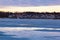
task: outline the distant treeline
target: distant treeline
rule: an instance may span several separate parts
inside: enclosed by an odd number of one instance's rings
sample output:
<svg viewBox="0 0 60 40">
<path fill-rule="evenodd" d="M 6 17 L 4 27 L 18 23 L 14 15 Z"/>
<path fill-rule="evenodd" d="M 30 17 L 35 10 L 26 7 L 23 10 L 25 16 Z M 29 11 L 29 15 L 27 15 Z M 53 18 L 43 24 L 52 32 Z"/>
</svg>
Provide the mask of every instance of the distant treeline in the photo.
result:
<svg viewBox="0 0 60 40">
<path fill-rule="evenodd" d="M 0 11 L 0 18 L 13 18 L 26 19 L 60 19 L 60 12 L 13 12 L 15 13 L 11 12 L 4 12 Z"/>
</svg>

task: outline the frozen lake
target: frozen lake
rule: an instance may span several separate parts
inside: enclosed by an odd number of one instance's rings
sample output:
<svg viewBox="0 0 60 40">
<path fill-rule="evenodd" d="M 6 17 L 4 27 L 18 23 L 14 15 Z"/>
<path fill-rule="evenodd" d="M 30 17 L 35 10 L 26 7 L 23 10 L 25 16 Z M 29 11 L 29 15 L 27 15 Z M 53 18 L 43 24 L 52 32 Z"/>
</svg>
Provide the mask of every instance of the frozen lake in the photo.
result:
<svg viewBox="0 0 60 40">
<path fill-rule="evenodd" d="M 0 40 L 60 40 L 60 32 L 51 32 L 39 31 L 33 31 L 23 30 L 19 31 L 21 30 L 17 31 L 11 30 L 13 31 L 7 30 L 9 31 L 4 31 L 0 32 Z"/>
<path fill-rule="evenodd" d="M 60 40 L 60 20 L 56 20 L 48 19 L 0 19 L 0 40 Z M 39 30 L 39 31 L 38 32 L 38 30 Z M 42 30 L 43 30 L 43 31 L 42 32 Z M 45 30 L 45 31 L 44 32 L 44 30 Z"/>
<path fill-rule="evenodd" d="M 41 27 L 54 28 L 60 28 L 60 20 L 56 20 L 48 19 L 0 19 L 0 27 Z"/>
</svg>

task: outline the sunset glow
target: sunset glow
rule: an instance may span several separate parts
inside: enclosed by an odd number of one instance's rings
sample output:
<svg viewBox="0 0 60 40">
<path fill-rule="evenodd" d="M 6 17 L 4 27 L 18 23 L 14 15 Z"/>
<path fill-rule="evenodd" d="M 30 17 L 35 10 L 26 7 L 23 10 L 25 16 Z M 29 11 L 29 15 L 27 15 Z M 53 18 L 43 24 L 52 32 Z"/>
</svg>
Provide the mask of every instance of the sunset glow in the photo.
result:
<svg viewBox="0 0 60 40">
<path fill-rule="evenodd" d="M 3 11 L 8 12 L 6 11 L 13 12 L 23 12 L 27 11 L 40 12 L 55 12 L 53 11 L 58 12 L 60 12 L 60 6 L 41 6 L 29 7 L 23 7 L 11 6 L 6 6 L 8 7 L 4 7 L 0 8 L 0 11 Z"/>
</svg>

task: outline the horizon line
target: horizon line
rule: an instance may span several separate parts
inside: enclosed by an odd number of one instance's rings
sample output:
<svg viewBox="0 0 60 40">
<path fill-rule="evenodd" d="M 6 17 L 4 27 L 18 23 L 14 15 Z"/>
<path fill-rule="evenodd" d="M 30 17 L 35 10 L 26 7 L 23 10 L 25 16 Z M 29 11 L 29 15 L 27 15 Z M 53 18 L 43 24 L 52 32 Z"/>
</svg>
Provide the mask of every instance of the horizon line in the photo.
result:
<svg viewBox="0 0 60 40">
<path fill-rule="evenodd" d="M 0 11 L 11 12 L 24 12 L 28 11 L 35 12 L 60 12 L 60 5 L 56 6 L 58 5 L 54 6 L 41 6 L 29 7 L 25 7 L 13 6 L 3 6 L 5 7 L 1 6 L 0 7 Z"/>
</svg>

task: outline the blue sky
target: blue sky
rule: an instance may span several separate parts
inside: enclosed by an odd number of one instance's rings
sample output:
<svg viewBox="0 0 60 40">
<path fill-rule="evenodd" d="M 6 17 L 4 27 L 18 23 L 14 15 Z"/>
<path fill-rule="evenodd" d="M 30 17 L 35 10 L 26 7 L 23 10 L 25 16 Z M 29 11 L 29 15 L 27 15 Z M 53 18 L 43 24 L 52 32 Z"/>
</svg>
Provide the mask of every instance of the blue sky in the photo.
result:
<svg viewBox="0 0 60 40">
<path fill-rule="evenodd" d="M 60 5 L 60 0 L 0 0 L 0 6 L 42 6 L 55 5 Z"/>
</svg>

